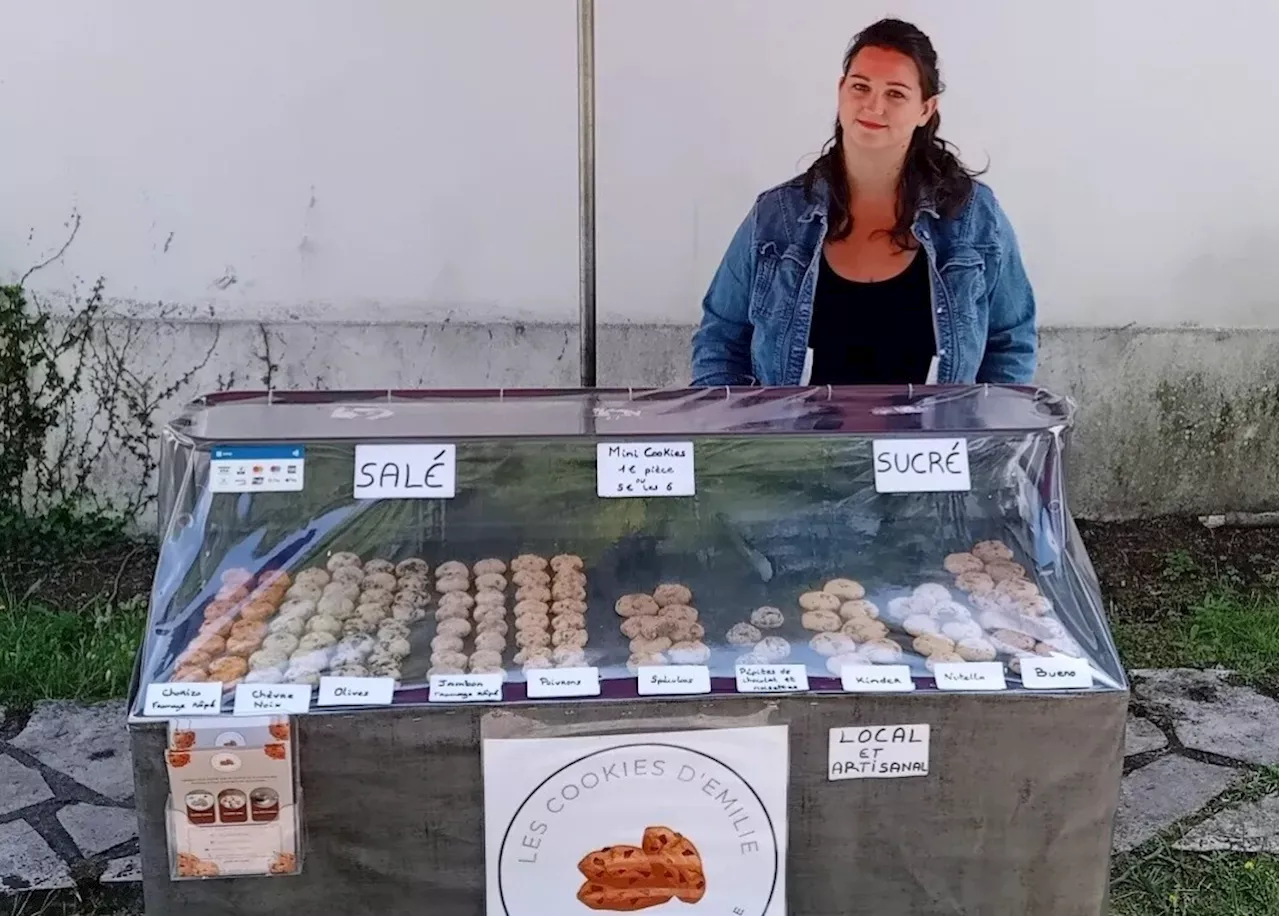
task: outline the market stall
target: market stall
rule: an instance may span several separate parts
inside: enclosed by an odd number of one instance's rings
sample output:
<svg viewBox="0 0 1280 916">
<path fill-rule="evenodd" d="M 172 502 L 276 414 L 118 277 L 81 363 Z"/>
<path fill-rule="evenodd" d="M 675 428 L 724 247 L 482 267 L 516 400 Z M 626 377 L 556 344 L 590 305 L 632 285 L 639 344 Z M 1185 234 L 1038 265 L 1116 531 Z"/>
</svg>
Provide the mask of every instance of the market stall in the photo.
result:
<svg viewBox="0 0 1280 916">
<path fill-rule="evenodd" d="M 1103 617 L 1097 584 L 1066 507 L 1062 461 L 1073 412 L 1068 402 L 1033 388 L 224 393 L 198 400 L 165 431 L 161 495 L 162 549 L 133 703 L 132 725 L 148 912 L 566 914 L 596 910 L 754 914 L 1101 913 L 1120 770 L 1128 686 Z"/>
</svg>

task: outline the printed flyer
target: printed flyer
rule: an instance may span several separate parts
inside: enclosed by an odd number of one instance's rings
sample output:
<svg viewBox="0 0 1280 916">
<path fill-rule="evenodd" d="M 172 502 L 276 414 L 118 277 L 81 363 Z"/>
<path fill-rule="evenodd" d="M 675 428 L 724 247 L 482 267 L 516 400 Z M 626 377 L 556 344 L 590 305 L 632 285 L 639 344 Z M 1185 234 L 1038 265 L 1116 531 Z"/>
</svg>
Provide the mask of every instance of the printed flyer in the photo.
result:
<svg viewBox="0 0 1280 916">
<path fill-rule="evenodd" d="M 224 724 L 211 725 L 192 720 L 174 720 L 170 724 L 166 761 L 170 784 L 168 828 L 174 878 L 202 878 L 255 875 L 285 875 L 298 873 L 298 814 L 294 778 L 292 734 L 287 717 L 240 720 L 232 730 Z"/>
<path fill-rule="evenodd" d="M 786 726 L 770 726 L 551 739 L 488 739 L 483 742 L 487 901 L 488 916 L 571 916 L 595 911 L 726 916 L 784 916 L 788 755 Z"/>
</svg>

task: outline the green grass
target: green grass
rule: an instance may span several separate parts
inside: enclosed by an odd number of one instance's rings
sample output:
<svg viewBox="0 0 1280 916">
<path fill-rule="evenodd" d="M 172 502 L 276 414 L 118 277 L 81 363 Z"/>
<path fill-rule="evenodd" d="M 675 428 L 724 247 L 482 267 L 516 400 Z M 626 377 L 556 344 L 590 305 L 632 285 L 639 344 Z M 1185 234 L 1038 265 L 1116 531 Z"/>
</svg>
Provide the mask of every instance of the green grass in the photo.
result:
<svg viewBox="0 0 1280 916">
<path fill-rule="evenodd" d="M 43 699 L 72 699 L 89 701 L 120 697 L 126 695 L 136 653 L 145 624 L 145 601 L 137 596 L 117 605 L 100 600 L 77 610 L 54 609 L 24 600 L 0 599 L 0 704 L 22 710 Z"/>
</svg>

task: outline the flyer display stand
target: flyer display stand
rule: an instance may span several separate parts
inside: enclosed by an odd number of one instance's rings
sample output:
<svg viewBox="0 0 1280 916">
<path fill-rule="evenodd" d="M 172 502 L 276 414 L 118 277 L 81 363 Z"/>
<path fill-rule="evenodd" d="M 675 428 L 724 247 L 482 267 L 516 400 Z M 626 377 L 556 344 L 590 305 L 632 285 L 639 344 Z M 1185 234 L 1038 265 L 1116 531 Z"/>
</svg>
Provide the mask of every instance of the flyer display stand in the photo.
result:
<svg viewBox="0 0 1280 916">
<path fill-rule="evenodd" d="M 1096 579 L 1067 509 L 1062 465 L 1073 407 L 1040 389 L 985 387 L 952 388 L 224 393 L 197 400 L 163 433 L 160 556 L 131 708 L 148 911 L 411 913 L 559 916 L 596 911 L 799 913 L 1102 912 L 1120 771 L 1128 686 L 1103 615 Z M 296 874 L 173 882 L 167 850 L 166 723 L 178 717 L 290 716 L 302 792 Z"/>
</svg>

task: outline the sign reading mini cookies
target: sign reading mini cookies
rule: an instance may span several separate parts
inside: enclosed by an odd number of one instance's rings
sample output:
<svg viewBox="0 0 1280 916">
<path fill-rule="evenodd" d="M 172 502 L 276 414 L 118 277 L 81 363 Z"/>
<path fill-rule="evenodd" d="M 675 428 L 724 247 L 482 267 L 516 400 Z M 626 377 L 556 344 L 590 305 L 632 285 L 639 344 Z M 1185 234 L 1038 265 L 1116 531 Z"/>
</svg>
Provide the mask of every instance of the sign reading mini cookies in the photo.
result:
<svg viewBox="0 0 1280 916">
<path fill-rule="evenodd" d="M 695 492 L 694 449 L 692 442 L 616 442 L 597 444 L 597 494 L 601 498 L 668 497 L 692 496 Z"/>
<path fill-rule="evenodd" d="M 551 739 L 488 739 L 483 742 L 485 802 L 487 909 L 488 916 L 565 916 L 592 911 L 626 912 L 669 904 L 662 912 L 682 910 L 739 916 L 781 916 L 785 915 L 786 795 L 788 764 L 787 730 L 784 726 Z"/>
</svg>

